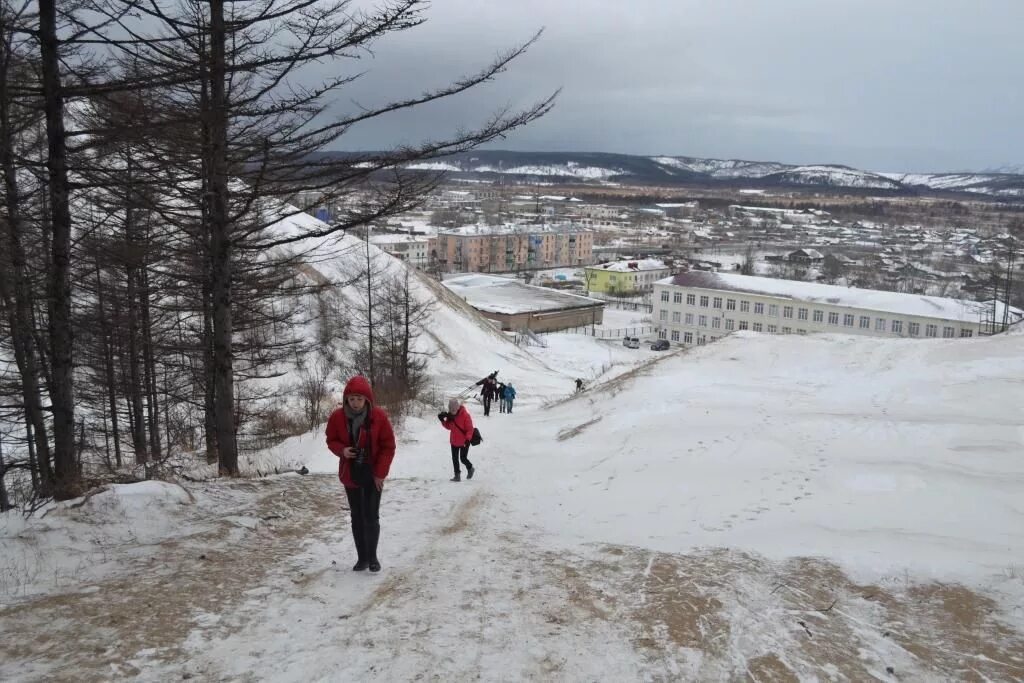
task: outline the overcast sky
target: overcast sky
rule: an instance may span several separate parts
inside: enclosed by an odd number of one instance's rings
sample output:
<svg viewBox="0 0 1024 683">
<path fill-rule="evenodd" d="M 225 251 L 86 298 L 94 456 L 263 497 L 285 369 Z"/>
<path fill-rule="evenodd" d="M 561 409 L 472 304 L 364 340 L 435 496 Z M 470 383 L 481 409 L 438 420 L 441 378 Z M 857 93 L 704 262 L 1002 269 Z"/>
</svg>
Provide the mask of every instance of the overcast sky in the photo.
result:
<svg viewBox="0 0 1024 683">
<path fill-rule="evenodd" d="M 343 110 L 351 107 L 349 99 L 367 104 L 437 86 L 481 66 L 500 48 L 512 46 L 544 27 L 543 38 L 494 83 L 440 105 L 370 123 L 352 131 L 339 146 L 349 149 L 378 149 L 450 132 L 457 126 L 471 126 L 502 105 L 524 105 L 560 87 L 562 92 L 554 112 L 492 148 L 540 151 L 599 151 L 770 160 L 797 163 L 839 163 L 878 171 L 950 171 L 1024 165 L 1024 0 L 433 0 L 427 24 L 377 44 L 374 56 L 357 65 L 370 72 L 336 104 Z"/>
</svg>

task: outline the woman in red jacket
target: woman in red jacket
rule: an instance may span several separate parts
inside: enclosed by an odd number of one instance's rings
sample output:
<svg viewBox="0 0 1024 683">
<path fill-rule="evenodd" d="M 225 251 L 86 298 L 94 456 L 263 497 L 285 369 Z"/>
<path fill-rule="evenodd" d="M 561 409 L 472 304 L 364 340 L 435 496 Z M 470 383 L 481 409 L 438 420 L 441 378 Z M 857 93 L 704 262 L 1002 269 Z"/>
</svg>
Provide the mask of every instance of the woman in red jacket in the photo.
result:
<svg viewBox="0 0 1024 683">
<path fill-rule="evenodd" d="M 352 570 L 378 572 L 382 568 L 376 554 L 380 531 L 379 509 L 383 486 L 395 453 L 396 445 L 392 427 L 385 411 L 373 405 L 373 394 L 368 380 L 362 376 L 355 376 L 348 381 L 343 393 L 343 405 L 332 413 L 326 427 L 327 446 L 339 459 L 339 478 L 344 486 L 348 498 L 353 536 L 357 551 L 357 561 Z"/>
<path fill-rule="evenodd" d="M 454 398 L 449 401 L 447 413 L 442 413 L 438 416 L 443 427 L 450 431 L 450 441 L 454 475 L 451 481 L 458 483 L 461 479 L 459 463 L 461 459 L 467 470 L 467 479 L 472 479 L 474 474 L 474 467 L 468 459 L 468 453 L 474 429 L 473 421 L 468 411 L 459 400 Z"/>
</svg>

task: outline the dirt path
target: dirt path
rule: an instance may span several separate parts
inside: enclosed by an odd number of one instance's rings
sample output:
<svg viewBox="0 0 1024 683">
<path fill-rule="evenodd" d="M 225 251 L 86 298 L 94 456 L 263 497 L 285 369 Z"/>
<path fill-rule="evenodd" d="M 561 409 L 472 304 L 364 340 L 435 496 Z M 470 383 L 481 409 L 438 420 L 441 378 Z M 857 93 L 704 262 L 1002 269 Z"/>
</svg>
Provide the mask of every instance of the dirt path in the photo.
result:
<svg viewBox="0 0 1024 683">
<path fill-rule="evenodd" d="M 216 499 L 216 486 L 229 487 L 233 493 L 243 493 L 241 505 L 215 511 L 197 508 L 191 514 L 216 516 L 212 531 L 165 541 L 155 555 L 131 565 L 128 573 L 84 587 L 80 592 L 53 595 L 16 604 L 0 611 L 0 680 L 47 680 L 102 681 L 139 675 L 142 662 L 173 662 L 184 657 L 184 643 L 200 614 L 217 615 L 229 613 L 261 586 L 267 573 L 295 554 L 316 534 L 325 536 L 344 525 L 343 502 L 335 476 L 310 476 L 231 482 L 209 486 Z"/>
</svg>

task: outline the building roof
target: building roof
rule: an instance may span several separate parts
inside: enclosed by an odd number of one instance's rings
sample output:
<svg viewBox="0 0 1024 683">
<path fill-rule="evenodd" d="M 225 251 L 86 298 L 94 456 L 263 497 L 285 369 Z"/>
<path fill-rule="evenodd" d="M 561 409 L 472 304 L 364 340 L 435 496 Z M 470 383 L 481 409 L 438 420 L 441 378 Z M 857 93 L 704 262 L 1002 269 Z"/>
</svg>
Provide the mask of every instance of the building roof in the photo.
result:
<svg viewBox="0 0 1024 683">
<path fill-rule="evenodd" d="M 483 225 L 477 224 L 451 228 L 444 228 L 437 230 L 440 235 L 477 236 L 504 235 L 555 234 L 588 233 L 592 230 L 569 223 L 564 224 L 507 224 L 496 226 Z"/>
<path fill-rule="evenodd" d="M 688 272 L 660 280 L 655 284 L 661 284 L 780 297 L 812 304 L 875 310 L 890 313 L 972 323 L 978 323 L 991 316 L 992 304 L 938 297 L 864 289 L 726 273 Z M 1020 319 L 1024 311 L 1010 307 L 1011 320 Z M 999 303 L 996 312 L 997 319 L 1002 320 L 1004 304 Z"/>
<path fill-rule="evenodd" d="M 471 306 L 479 311 L 502 314 L 514 314 L 563 310 L 604 305 L 603 301 L 543 287 L 528 285 L 516 279 L 480 274 L 466 274 L 444 279 L 442 284 L 462 298 Z"/>
<path fill-rule="evenodd" d="M 417 236 L 405 234 L 375 234 L 370 237 L 371 244 L 387 244 L 410 243 L 419 243 L 425 245 L 429 243 L 429 238 L 421 235 Z"/>
<path fill-rule="evenodd" d="M 800 249 L 790 253 L 791 257 L 796 254 L 802 254 L 808 258 L 813 259 L 823 259 L 824 257 L 822 253 L 814 249 Z"/>
<path fill-rule="evenodd" d="M 638 260 L 620 261 L 611 262 L 587 267 L 588 269 L 597 270 L 605 270 L 613 272 L 639 272 L 655 270 L 665 270 L 669 268 L 664 262 L 656 259 L 636 259 Z"/>
</svg>

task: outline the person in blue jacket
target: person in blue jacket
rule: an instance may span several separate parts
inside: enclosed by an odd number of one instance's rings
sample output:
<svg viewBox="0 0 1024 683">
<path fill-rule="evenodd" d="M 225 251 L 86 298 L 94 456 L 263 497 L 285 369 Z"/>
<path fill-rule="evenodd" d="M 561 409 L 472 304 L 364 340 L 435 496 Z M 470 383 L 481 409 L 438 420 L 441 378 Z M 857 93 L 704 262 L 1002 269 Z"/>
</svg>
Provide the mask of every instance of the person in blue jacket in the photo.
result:
<svg viewBox="0 0 1024 683">
<path fill-rule="evenodd" d="M 505 412 L 511 414 L 513 406 L 513 402 L 516 396 L 516 392 L 515 389 L 511 383 L 506 383 L 505 386 L 503 396 L 505 403 Z"/>
</svg>

